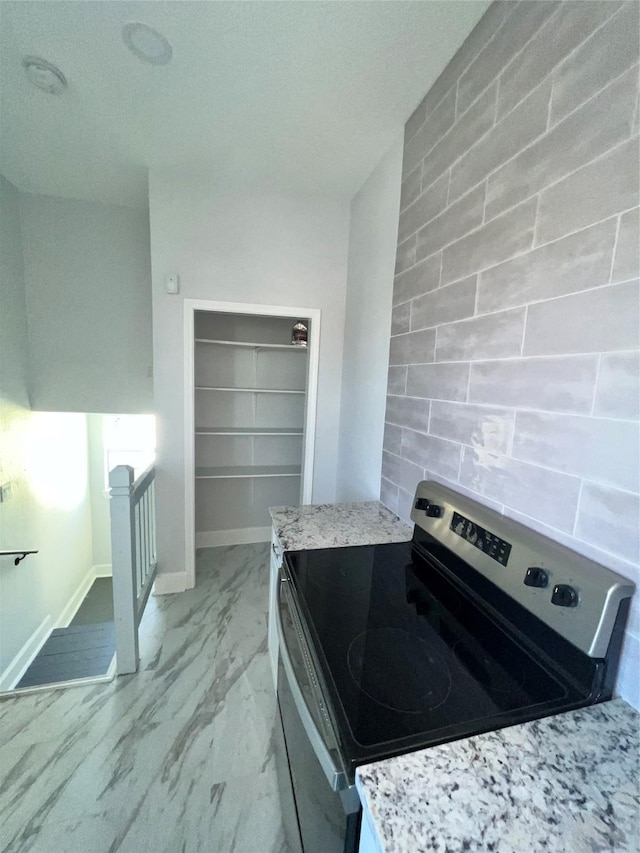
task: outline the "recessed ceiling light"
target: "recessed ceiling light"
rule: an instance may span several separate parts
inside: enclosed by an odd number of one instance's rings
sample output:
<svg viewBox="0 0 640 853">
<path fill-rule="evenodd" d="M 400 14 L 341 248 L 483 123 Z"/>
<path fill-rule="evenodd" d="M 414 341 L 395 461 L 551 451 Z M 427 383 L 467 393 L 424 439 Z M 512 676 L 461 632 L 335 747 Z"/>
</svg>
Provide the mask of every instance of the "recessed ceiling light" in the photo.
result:
<svg viewBox="0 0 640 853">
<path fill-rule="evenodd" d="M 67 86 L 67 81 L 62 71 L 52 64 L 41 58 L 33 56 L 25 56 L 22 61 L 22 65 L 29 80 L 32 84 L 44 91 L 51 94 L 60 94 Z"/>
<path fill-rule="evenodd" d="M 133 22 L 125 25 L 122 30 L 122 35 L 125 45 L 142 61 L 155 65 L 165 65 L 169 63 L 172 57 L 172 47 L 163 35 L 151 27 L 141 22 Z"/>
</svg>

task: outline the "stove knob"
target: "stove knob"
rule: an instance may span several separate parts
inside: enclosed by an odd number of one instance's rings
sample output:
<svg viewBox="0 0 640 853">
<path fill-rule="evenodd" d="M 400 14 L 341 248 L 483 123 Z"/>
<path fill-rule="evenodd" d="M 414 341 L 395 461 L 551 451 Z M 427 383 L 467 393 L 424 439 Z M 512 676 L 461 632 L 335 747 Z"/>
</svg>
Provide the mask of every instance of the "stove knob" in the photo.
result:
<svg viewBox="0 0 640 853">
<path fill-rule="evenodd" d="M 435 504 L 431 504 L 426 508 L 425 512 L 428 517 L 440 518 L 443 513 L 443 508 Z"/>
<path fill-rule="evenodd" d="M 578 603 L 578 595 L 576 589 L 566 584 L 559 584 L 554 587 L 551 599 L 551 603 L 557 606 L 566 607 L 576 607 Z"/>
<path fill-rule="evenodd" d="M 548 586 L 549 578 L 547 571 L 538 567 L 528 567 L 524 580 L 524 584 L 531 587 L 540 588 L 544 588 Z"/>
</svg>

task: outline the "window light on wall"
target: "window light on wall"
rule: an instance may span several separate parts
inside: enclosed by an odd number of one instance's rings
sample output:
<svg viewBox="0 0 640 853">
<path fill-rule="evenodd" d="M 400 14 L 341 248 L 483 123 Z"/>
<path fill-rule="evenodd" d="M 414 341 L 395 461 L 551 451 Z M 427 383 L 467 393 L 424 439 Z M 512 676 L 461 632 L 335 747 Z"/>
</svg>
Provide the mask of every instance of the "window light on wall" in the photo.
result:
<svg viewBox="0 0 640 853">
<path fill-rule="evenodd" d="M 103 415 L 103 437 L 105 489 L 109 489 L 109 472 L 118 465 L 130 465 L 134 470 L 134 477 L 137 478 L 155 460 L 156 432 L 155 415 Z"/>
</svg>

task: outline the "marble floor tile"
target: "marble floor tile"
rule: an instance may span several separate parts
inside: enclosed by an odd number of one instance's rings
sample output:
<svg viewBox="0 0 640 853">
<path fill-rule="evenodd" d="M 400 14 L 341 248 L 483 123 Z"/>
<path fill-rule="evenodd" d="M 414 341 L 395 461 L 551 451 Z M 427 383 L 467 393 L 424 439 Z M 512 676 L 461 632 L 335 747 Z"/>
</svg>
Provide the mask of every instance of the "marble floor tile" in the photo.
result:
<svg viewBox="0 0 640 853">
<path fill-rule="evenodd" d="M 134 815 L 115 811 L 107 811 L 89 818 L 79 817 L 61 821 L 50 821 L 32 828 L 24 840 L 25 846 L 10 846 L 5 853 L 27 850 L 31 853 L 134 853 L 227 853 L 288 853 L 279 813 L 279 795 L 272 774 L 253 776 L 219 783 L 194 785 L 192 796 L 182 804 L 174 801 L 158 807 L 153 790 Z"/>
<path fill-rule="evenodd" d="M 117 851 L 228 851 L 285 852 L 272 745 L 276 707 L 266 646 L 266 607 L 268 583 L 268 548 L 264 544 L 207 549 L 198 553 L 196 589 L 151 600 L 141 626 L 142 668 L 137 675 L 118 678 L 110 683 L 26 695 L 0 701 L 0 848 L 7 853 L 42 850 L 51 853 Z"/>
</svg>

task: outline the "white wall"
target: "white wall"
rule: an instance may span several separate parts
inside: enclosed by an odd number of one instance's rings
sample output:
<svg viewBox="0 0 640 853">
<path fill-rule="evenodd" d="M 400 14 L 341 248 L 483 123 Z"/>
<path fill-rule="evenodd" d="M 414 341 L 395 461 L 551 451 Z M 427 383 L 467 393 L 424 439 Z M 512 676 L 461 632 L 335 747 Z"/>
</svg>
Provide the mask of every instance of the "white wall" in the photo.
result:
<svg viewBox="0 0 640 853">
<path fill-rule="evenodd" d="M 20 201 L 30 353 L 31 396 L 33 409 L 53 411 L 148 412 L 152 410 L 152 344 L 149 233 L 147 211 L 116 206 L 21 193 Z"/>
<path fill-rule="evenodd" d="M 24 652 L 28 659 L 41 643 L 30 644 L 33 633 L 40 632 L 39 641 L 43 641 L 50 629 L 56 626 L 69 605 L 82 588 L 85 593 L 91 580 L 92 552 L 91 511 L 88 487 L 87 442 L 86 418 L 83 414 L 65 413 L 13 412 L 5 410 L 3 428 L 10 434 L 13 446 L 10 477 L 11 491 L 9 499 L 0 504 L 0 547 L 7 550 L 20 548 L 35 549 L 39 551 L 14 567 L 12 557 L 2 558 L 0 581 L 0 685 L 4 690 L 12 684 L 4 677 L 13 661 Z"/>
<path fill-rule="evenodd" d="M 106 493 L 104 468 L 103 415 L 90 413 L 87 417 L 89 480 L 92 524 L 92 562 L 99 574 L 108 574 L 111 568 L 110 511 L 109 497 Z"/>
<path fill-rule="evenodd" d="M 1 390 L 5 403 L 9 401 L 18 406 L 29 406 L 28 383 L 28 336 L 26 312 L 23 257 L 19 213 L 19 192 L 13 185 L 0 175 L 0 343 L 1 347 L 0 370 Z"/>
<path fill-rule="evenodd" d="M 0 504 L 0 550 L 26 548 L 40 551 L 14 566 L 12 557 L 0 558 L 0 688 L 9 686 L 3 675 L 35 633 L 44 626 L 40 634 L 41 641 L 61 614 L 91 567 L 91 520 L 87 488 L 88 484 L 86 419 L 84 415 L 36 413 L 29 410 L 27 383 L 27 324 L 18 191 L 0 176 L 0 368 L 0 481 L 4 498 Z"/>
<path fill-rule="evenodd" d="M 341 404 L 337 501 L 377 500 L 380 493 L 380 482 L 392 305 L 391 298 L 394 271 L 399 210 L 403 146 L 403 138 L 401 134 L 351 202 L 347 290 Z"/>
<path fill-rule="evenodd" d="M 318 308 L 322 310 L 317 426 L 313 502 L 335 501 L 341 365 L 343 344 L 349 208 L 347 202 L 318 198 L 291 197 L 274 194 L 223 194 L 201 179 L 152 170 L 150 177 L 150 205 L 153 302 L 155 408 L 158 421 L 158 469 L 156 484 L 159 573 L 183 573 L 185 548 L 184 514 L 183 355 L 183 298 Z M 164 293 L 164 278 L 171 273 L 179 273 L 182 287 L 179 296 Z"/>
</svg>

